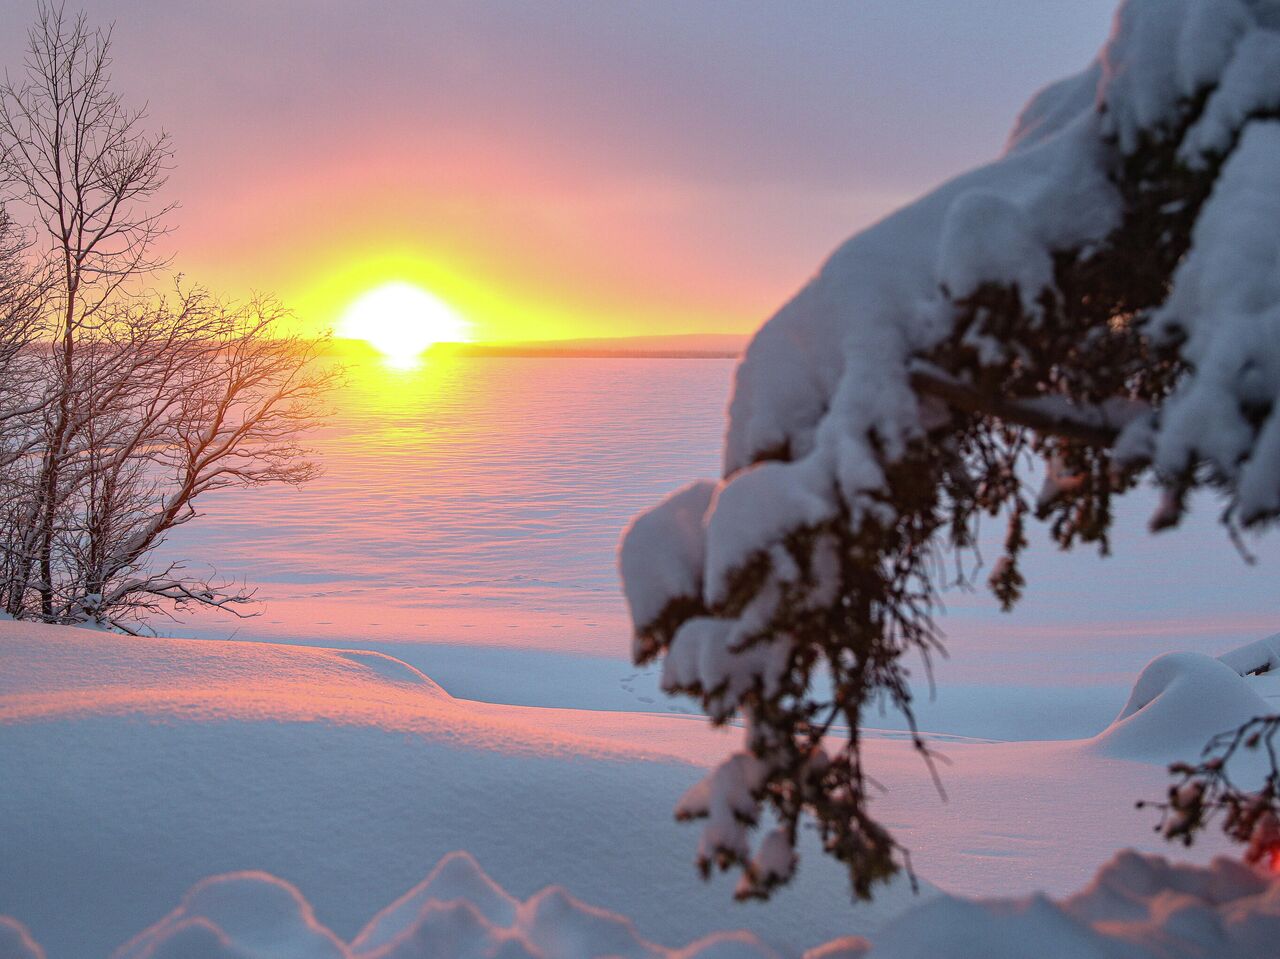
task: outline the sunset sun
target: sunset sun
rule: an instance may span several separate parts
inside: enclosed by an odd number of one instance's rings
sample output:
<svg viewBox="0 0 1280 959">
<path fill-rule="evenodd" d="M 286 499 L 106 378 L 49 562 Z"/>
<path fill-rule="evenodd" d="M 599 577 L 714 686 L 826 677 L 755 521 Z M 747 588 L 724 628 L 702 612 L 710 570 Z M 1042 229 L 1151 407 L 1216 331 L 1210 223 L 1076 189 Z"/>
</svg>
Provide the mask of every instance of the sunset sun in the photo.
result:
<svg viewBox="0 0 1280 959">
<path fill-rule="evenodd" d="M 427 290 L 406 282 L 391 282 L 366 292 L 351 302 L 342 314 L 337 329 L 338 336 L 367 342 L 380 352 L 392 365 L 412 365 L 426 349 L 438 342 L 462 342 L 469 339 L 468 324 L 452 307 Z"/>
</svg>

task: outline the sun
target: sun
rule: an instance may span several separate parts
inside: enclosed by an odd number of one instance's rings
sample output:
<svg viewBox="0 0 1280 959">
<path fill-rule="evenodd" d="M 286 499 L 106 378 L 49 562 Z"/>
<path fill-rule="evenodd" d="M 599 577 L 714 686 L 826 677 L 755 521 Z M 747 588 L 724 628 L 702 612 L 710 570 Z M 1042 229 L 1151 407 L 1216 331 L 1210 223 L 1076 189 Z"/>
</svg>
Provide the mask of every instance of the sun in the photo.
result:
<svg viewBox="0 0 1280 959">
<path fill-rule="evenodd" d="M 381 353 L 389 363 L 398 366 L 413 366 L 426 349 L 437 342 L 465 342 L 469 340 L 468 324 L 453 308 L 429 291 L 410 283 L 397 281 L 384 284 L 362 294 L 348 305 L 338 323 L 336 333 L 341 337 L 366 341 Z"/>
</svg>

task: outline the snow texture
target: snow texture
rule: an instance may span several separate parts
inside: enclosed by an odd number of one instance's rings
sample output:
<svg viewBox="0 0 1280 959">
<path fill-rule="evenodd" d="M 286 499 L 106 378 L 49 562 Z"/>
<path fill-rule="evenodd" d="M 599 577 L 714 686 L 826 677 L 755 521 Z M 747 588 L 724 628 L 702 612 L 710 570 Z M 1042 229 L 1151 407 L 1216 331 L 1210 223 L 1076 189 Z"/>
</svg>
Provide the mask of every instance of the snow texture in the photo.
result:
<svg viewBox="0 0 1280 959">
<path fill-rule="evenodd" d="M 129 939 L 119 958 L 253 959 L 256 955 L 335 955 L 387 955 L 454 954 L 554 959 L 588 940 L 645 959 L 684 954 L 674 947 L 726 927 L 748 926 L 767 948 L 789 956 L 850 932 L 878 939 L 887 921 L 933 894 L 935 881 L 964 896 L 1070 890 L 1119 846 L 1162 847 L 1147 813 L 1133 809 L 1134 798 L 1159 796 L 1167 783 L 1164 763 L 1192 755 L 1271 679 L 1187 653 L 1157 660 L 1140 678 L 1121 719 L 1097 740 L 1005 743 L 939 736 L 949 800 L 943 807 L 907 736 L 864 730 L 869 767 L 888 790 L 877 801 L 913 852 L 926 892 L 917 899 L 901 883 L 883 890 L 873 908 L 849 906 L 842 872 L 804 831 L 798 870 L 782 836 L 768 831 L 751 860 L 761 875 L 797 875 L 772 903 L 726 906 L 727 888 L 704 888 L 678 854 L 678 827 L 660 812 L 677 801 L 685 814 L 705 813 L 729 841 L 746 843 L 742 820 L 761 816 L 751 792 L 762 766 L 743 752 L 718 766 L 735 737 L 685 717 L 499 706 L 454 699 L 421 674 L 391 657 L 270 644 L 140 639 L 72 628 L 0 621 L 0 908 L 25 924 L 55 959 L 102 956 Z M 568 893 L 525 896 L 553 881 L 631 918 L 635 928 L 582 918 Z M 768 956 L 749 935 L 702 940 L 701 957 Z M 0 957 L 41 955 L 10 923 L 0 923 Z M 1223 656 L 1233 664 L 1254 663 L 1261 655 L 1251 645 Z M 1211 835 L 1188 854 L 1203 860 L 1225 845 Z M 852 940 L 823 947 L 830 959 L 858 954 Z M 460 846 L 480 856 L 502 885 L 485 876 Z M 171 913 L 178 889 L 196 885 Z"/>
<path fill-rule="evenodd" d="M 484 873 L 469 854 L 458 852 L 446 856 L 424 880 L 377 915 L 351 944 L 356 952 L 373 952 L 412 930 L 416 920 L 430 904 L 464 900 L 486 922 L 499 927 L 510 927 L 515 921 L 518 902 Z"/>
<path fill-rule="evenodd" d="M 749 932 L 731 932 L 708 936 L 682 949 L 667 949 L 642 939 L 631 922 L 613 913 L 581 903 L 559 887 L 550 887 L 519 903 L 491 880 L 469 854 L 458 852 L 445 857 L 425 881 L 378 915 L 347 945 L 317 923 L 309 905 L 292 885 L 264 873 L 242 873 L 211 877 L 193 888 L 173 912 L 113 953 L 112 959 L 533 959 L 594 959 L 605 956 L 621 959 L 778 959 L 777 954 Z"/>
<path fill-rule="evenodd" d="M 0 911 L 22 921 L 54 959 L 99 958 L 173 908 L 177 892 L 212 874 L 264 871 L 302 888 L 321 922 L 345 940 L 355 939 L 370 916 L 406 892 L 449 851 L 464 847 L 483 860 L 497 881 L 523 897 L 554 881 L 608 909 L 625 910 L 643 937 L 670 947 L 727 927 L 751 929 L 773 948 L 788 944 L 798 951 L 855 928 L 870 932 L 916 898 L 902 882 L 871 908 L 850 908 L 838 865 L 822 855 L 816 835 L 803 842 L 804 869 L 778 902 L 725 908 L 732 884 L 705 886 L 680 853 L 682 828 L 668 814 L 673 804 L 733 745 L 734 736 L 681 716 L 504 706 L 455 699 L 415 669 L 386 654 L 262 643 L 135 638 L 76 628 L 0 621 Z M 462 891 L 490 922 L 505 920 L 515 903 L 448 858 L 436 873 L 393 905 L 361 945 L 371 952 L 444 887 Z M 223 883 L 202 892 L 170 924 L 196 928 L 216 921 L 235 943 L 245 938 L 216 914 L 216 901 L 241 887 Z M 277 891 L 273 915 L 280 924 L 301 921 L 286 892 Z"/>
<path fill-rule="evenodd" d="M 113 953 L 113 959 L 241 959 L 260 956 L 278 959 L 345 959 L 347 951 L 333 933 L 319 925 L 310 906 L 293 885 L 263 873 L 247 872 L 210 877 L 194 886 L 170 914 Z"/>
<path fill-rule="evenodd" d="M 1240 518 L 1245 521 L 1280 508 L 1280 417 L 1270 412 L 1280 397 L 1280 357 L 1272 346 L 1280 340 L 1280 149 L 1280 121 L 1250 123 L 1226 163 L 1194 229 L 1192 249 L 1175 274 L 1172 292 L 1154 321 L 1156 335 L 1186 336 L 1181 353 L 1195 370 L 1167 401 L 1155 445 L 1155 465 L 1166 474 L 1177 475 L 1197 459 L 1205 459 L 1219 475 L 1234 481 Z M 1266 420 L 1258 433 L 1252 419 L 1264 412 Z"/>
<path fill-rule="evenodd" d="M 1280 634 L 1276 634 L 1245 645 L 1221 655 L 1219 659 L 1242 676 L 1267 674 L 1280 667 Z"/>
<path fill-rule="evenodd" d="M 519 903 L 495 885 L 470 855 L 455 852 L 440 864 L 426 882 L 379 915 L 348 945 L 317 923 L 309 906 L 292 884 L 263 873 L 243 873 L 211 877 L 197 884 L 171 913 L 115 951 L 111 959 L 600 959 L 778 959 L 778 955 L 751 933 L 719 933 L 674 950 L 644 940 L 626 918 L 585 904 L 552 886 Z M 1280 880 L 1231 860 L 1217 859 L 1208 868 L 1173 864 L 1162 858 L 1124 850 L 1102 867 L 1087 888 L 1058 902 L 1039 894 L 1019 900 L 977 900 L 943 896 L 915 908 L 885 928 L 873 944 L 860 937 L 844 937 L 807 951 L 803 959 L 1022 959 L 1032 943 L 1035 953 L 1062 959 L 1270 959 L 1280 938 Z M 44 954 L 13 921 L 0 917 L 0 959 L 40 959 Z"/>
<path fill-rule="evenodd" d="M 1125 705 L 1113 723 L 1093 741 L 1096 748 L 1108 755 L 1130 758 L 1181 756 L 1190 758 L 1198 755 L 1210 738 L 1270 712 L 1267 703 L 1234 668 L 1221 660 L 1196 653 L 1169 653 L 1155 659 L 1140 674 Z"/>
<path fill-rule="evenodd" d="M 1040 895 L 1017 900 L 979 902 L 943 896 L 901 918 L 880 934 L 868 959 L 1024 959 L 1030 952 L 1062 959 L 1188 959 L 1212 956 L 1216 959 L 1261 959 L 1275 955 L 1276 942 L 1280 940 L 1280 882 L 1229 859 L 1217 859 L 1207 868 L 1171 864 L 1162 858 L 1124 851 L 1102 867 L 1089 887 L 1059 903 Z"/>
</svg>

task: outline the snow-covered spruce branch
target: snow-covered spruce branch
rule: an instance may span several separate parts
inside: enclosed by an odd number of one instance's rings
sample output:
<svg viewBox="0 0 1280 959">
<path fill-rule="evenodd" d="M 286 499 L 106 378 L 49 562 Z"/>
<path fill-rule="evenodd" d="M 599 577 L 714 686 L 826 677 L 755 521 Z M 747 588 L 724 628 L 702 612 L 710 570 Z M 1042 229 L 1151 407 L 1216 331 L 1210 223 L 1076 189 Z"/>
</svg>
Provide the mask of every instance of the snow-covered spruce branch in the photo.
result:
<svg viewBox="0 0 1280 959">
<path fill-rule="evenodd" d="M 1125 0 L 1101 55 L 1085 71 L 1041 91 L 1023 111 L 1003 157 L 944 185 L 841 245 L 806 286 L 758 331 L 736 373 L 720 481 L 693 483 L 634 521 L 621 544 L 620 567 L 633 621 L 636 662 L 662 659 L 664 688 L 696 697 L 714 722 L 745 721 L 744 748 L 681 802 L 680 816 L 708 820 L 698 858 L 704 868 L 741 868 L 740 895 L 765 895 L 792 873 L 797 830 L 810 818 L 862 897 L 897 870 L 902 851 L 876 818 L 858 731 L 868 707 L 887 701 L 912 716 L 907 653 L 936 656 L 942 640 L 935 621 L 947 554 L 971 550 L 981 515 L 1007 515 L 1006 549 L 989 581 L 1000 603 L 1012 607 L 1026 588 L 1019 566 L 1028 518 L 1043 520 L 1057 544 L 1107 547 L 1115 499 L 1149 476 L 1166 489 L 1153 528 L 1177 524 L 1191 490 L 1208 485 L 1224 497 L 1230 525 L 1260 525 L 1280 515 L 1280 71 L 1280 26 L 1268 4 L 1246 0 Z M 771 819 L 775 831 L 753 844 L 753 829 Z"/>
<path fill-rule="evenodd" d="M 1057 397 L 1041 395 L 1019 400 L 997 395 L 989 395 L 924 361 L 916 361 L 910 364 L 910 385 L 918 395 L 935 397 L 952 410 L 973 415 L 992 417 L 1010 426 L 1026 428 L 1042 436 L 1059 438 L 1098 448 L 1107 448 L 1113 445 L 1123 427 L 1137 418 L 1150 413 L 1150 406 L 1140 401 L 1123 401 L 1108 408 L 1098 406 L 1081 408 Z"/>
</svg>

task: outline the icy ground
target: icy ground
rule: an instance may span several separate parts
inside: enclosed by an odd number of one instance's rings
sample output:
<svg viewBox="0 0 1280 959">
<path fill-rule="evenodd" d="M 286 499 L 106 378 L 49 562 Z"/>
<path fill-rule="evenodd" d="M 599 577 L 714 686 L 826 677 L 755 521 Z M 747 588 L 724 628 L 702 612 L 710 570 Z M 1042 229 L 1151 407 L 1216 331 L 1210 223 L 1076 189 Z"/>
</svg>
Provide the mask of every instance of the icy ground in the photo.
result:
<svg viewBox="0 0 1280 959">
<path fill-rule="evenodd" d="M 672 804 L 735 738 L 709 729 L 701 718 L 651 713 L 496 705 L 457 699 L 409 664 L 381 653 L 269 644 L 130 638 L 64 628 L 0 622 L 0 912 L 24 924 L 52 959 L 99 958 L 165 917 L 184 890 L 219 873 L 260 870 L 295 886 L 332 938 L 351 943 L 377 912 L 416 884 L 448 852 L 466 848 L 513 897 L 529 898 L 548 885 L 632 919 L 638 937 L 675 949 L 722 928 L 753 930 L 769 948 L 792 955 L 850 933 L 877 938 L 894 917 L 918 902 L 901 883 L 869 906 L 850 907 L 840 872 L 808 843 L 797 883 L 766 907 L 732 905 L 727 883 L 703 887 L 691 870 L 693 832 L 670 822 Z M 1128 703 L 1116 702 L 1117 721 L 1093 738 L 1053 742 L 987 742 L 945 735 L 935 738 L 947 756 L 945 805 L 901 735 L 886 731 L 871 743 L 872 772 L 888 788 L 879 809 L 912 853 L 924 885 L 963 895 L 1063 894 L 1083 885 L 1118 848 L 1160 849 L 1150 814 L 1133 810 L 1133 799 L 1161 795 L 1167 759 L 1184 758 L 1211 734 L 1268 707 L 1262 698 L 1280 693 L 1276 679 L 1238 675 L 1274 653 L 1268 645 L 1234 653 L 1230 665 L 1192 652 L 1159 659 L 1139 677 Z M 259 888 L 251 883 L 244 909 L 257 916 Z M 1222 850 L 1211 843 L 1192 851 L 1196 861 Z M 533 932 L 494 938 L 494 950 Z"/>
</svg>

